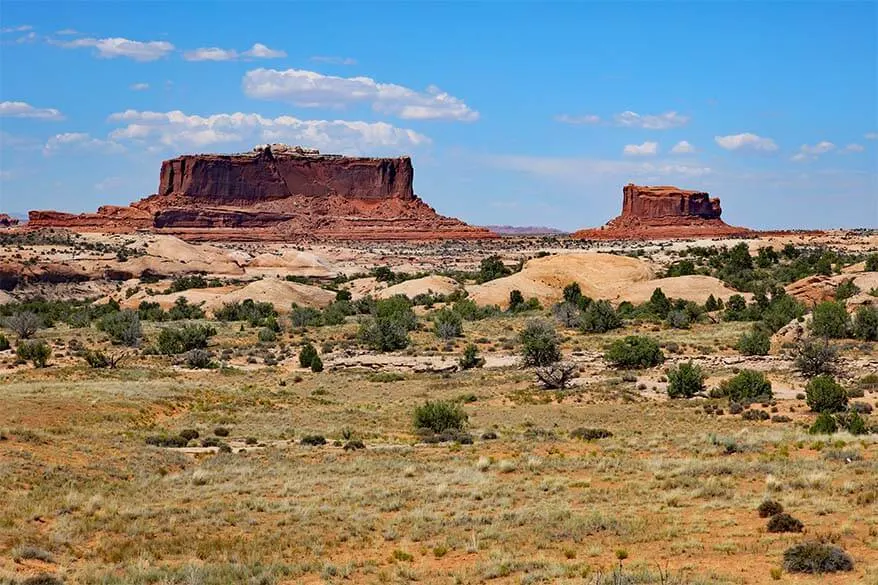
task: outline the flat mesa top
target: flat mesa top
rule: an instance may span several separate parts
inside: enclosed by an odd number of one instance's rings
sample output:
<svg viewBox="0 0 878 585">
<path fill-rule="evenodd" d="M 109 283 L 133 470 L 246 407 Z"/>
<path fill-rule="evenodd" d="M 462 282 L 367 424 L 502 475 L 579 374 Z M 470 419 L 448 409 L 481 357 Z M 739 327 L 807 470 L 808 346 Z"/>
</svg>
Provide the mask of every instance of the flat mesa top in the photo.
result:
<svg viewBox="0 0 878 585">
<path fill-rule="evenodd" d="M 638 186 L 630 183 L 626 186 L 634 188 L 634 190 L 646 195 L 664 196 L 693 195 L 705 194 L 704 191 L 682 189 L 674 186 L 662 185 L 664 186 Z"/>
<path fill-rule="evenodd" d="M 277 144 L 264 144 L 256 146 L 249 151 L 234 153 L 196 153 L 182 154 L 169 160 L 175 160 L 194 157 L 220 159 L 226 159 L 255 158 L 267 153 L 276 158 L 304 158 L 317 160 L 338 159 L 368 161 L 389 160 L 394 157 L 367 157 L 351 156 L 340 154 L 328 154 L 322 153 L 317 149 L 295 145 Z M 409 159 L 407 155 L 394 158 Z"/>
</svg>

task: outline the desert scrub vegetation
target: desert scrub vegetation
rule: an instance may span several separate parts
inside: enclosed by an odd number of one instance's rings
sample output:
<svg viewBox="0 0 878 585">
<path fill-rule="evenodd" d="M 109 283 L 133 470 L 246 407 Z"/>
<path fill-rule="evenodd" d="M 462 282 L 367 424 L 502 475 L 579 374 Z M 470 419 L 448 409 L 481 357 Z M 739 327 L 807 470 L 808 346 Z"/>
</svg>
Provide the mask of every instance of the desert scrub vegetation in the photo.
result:
<svg viewBox="0 0 878 585">
<path fill-rule="evenodd" d="M 668 382 L 667 393 L 669 398 L 691 398 L 704 390 L 704 385 L 705 375 L 700 366 L 690 361 L 669 369 L 667 374 Z"/>
<path fill-rule="evenodd" d="M 519 339 L 522 362 L 524 366 L 531 366 L 535 367 L 552 365 L 561 360 L 560 340 L 554 326 L 550 321 L 543 319 L 532 319 L 527 321 L 523 330 L 519 335 Z"/>
<path fill-rule="evenodd" d="M 771 383 L 763 373 L 755 370 L 743 370 L 733 377 L 722 381 L 718 389 L 718 395 L 722 397 L 727 397 L 731 402 L 740 403 L 749 403 L 772 399 L 772 387 Z"/>
<path fill-rule="evenodd" d="M 427 401 L 415 409 L 413 417 L 413 427 L 418 431 L 425 429 L 437 434 L 453 431 L 464 431 L 467 425 L 468 417 L 459 402 L 443 401 Z"/>
<path fill-rule="evenodd" d="M 52 354 L 52 350 L 47 343 L 41 340 L 26 340 L 20 342 L 16 350 L 17 357 L 23 361 L 31 361 L 36 368 L 43 368 L 47 366 L 48 361 Z"/>
<path fill-rule="evenodd" d="M 216 329 L 210 325 L 200 324 L 188 324 L 180 327 L 166 327 L 161 330 L 156 343 L 156 352 L 165 355 L 172 355 L 181 354 L 194 349 L 205 349 L 211 337 L 216 334 Z"/>
<path fill-rule="evenodd" d="M 648 368 L 656 366 L 664 362 L 664 356 L 658 343 L 650 337 L 633 335 L 614 341 L 603 355 L 607 362 L 618 368 Z"/>
</svg>

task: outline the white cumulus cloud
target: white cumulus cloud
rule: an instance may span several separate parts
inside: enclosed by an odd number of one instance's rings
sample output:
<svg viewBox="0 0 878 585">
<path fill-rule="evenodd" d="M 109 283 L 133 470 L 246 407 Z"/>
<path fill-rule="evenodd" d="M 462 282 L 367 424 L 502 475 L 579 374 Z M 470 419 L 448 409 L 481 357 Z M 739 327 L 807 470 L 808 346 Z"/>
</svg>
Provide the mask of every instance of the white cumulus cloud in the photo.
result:
<svg viewBox="0 0 878 585">
<path fill-rule="evenodd" d="M 460 99 L 432 86 L 421 92 L 399 85 L 380 83 L 368 77 L 352 77 L 348 78 L 324 75 L 313 71 L 290 69 L 284 71 L 262 68 L 246 72 L 243 82 L 244 93 L 251 98 L 291 102 L 302 107 L 342 107 L 357 103 L 367 103 L 377 112 L 398 116 L 403 119 L 474 121 L 478 119 L 479 113 L 473 110 Z"/>
<path fill-rule="evenodd" d="M 555 117 L 555 120 L 559 122 L 574 125 L 591 125 L 600 123 L 601 119 L 600 116 L 592 114 L 574 116 L 574 115 L 561 114 Z"/>
<path fill-rule="evenodd" d="M 828 141 L 822 141 L 814 145 L 802 145 L 800 148 L 798 153 L 790 158 L 794 161 L 815 160 L 821 155 L 827 153 L 836 149 L 836 145 Z"/>
<path fill-rule="evenodd" d="M 643 115 L 630 111 L 625 111 L 614 116 L 614 120 L 617 125 L 627 127 L 634 127 L 659 130 L 668 129 L 682 126 L 689 122 L 689 117 L 679 114 L 675 111 L 671 111 L 656 115 Z"/>
<path fill-rule="evenodd" d="M 200 148 L 224 144 L 232 145 L 240 150 L 247 149 L 255 144 L 280 142 L 316 147 L 329 152 L 359 153 L 377 149 L 398 151 L 430 143 L 429 138 L 412 130 L 395 127 L 387 123 L 337 120 L 302 120 L 291 116 L 265 117 L 258 114 L 224 113 L 207 116 L 188 115 L 181 111 L 160 112 L 129 110 L 110 115 L 109 121 L 126 124 L 111 132 L 109 138 L 114 141 L 134 141 L 178 149 L 182 146 Z"/>
<path fill-rule="evenodd" d="M 647 141 L 639 145 L 626 145 L 623 150 L 624 155 L 643 156 L 649 156 L 657 154 L 658 148 L 658 143 L 656 142 Z"/>
<path fill-rule="evenodd" d="M 686 140 L 682 140 L 672 147 L 671 153 L 678 154 L 687 154 L 696 152 L 694 146 Z"/>
<path fill-rule="evenodd" d="M 47 120 L 62 120 L 64 117 L 59 110 L 52 108 L 37 108 L 25 102 L 15 101 L 5 101 L 0 103 L 0 117 L 8 117 L 33 118 Z"/>
<path fill-rule="evenodd" d="M 105 140 L 94 138 L 87 133 L 63 133 L 50 137 L 43 148 L 43 155 L 48 156 L 64 151 L 86 152 L 119 153 L 125 150 L 123 146 L 111 140 Z"/>
<path fill-rule="evenodd" d="M 235 60 L 238 56 L 236 50 L 228 50 L 215 47 L 206 47 L 184 52 L 184 59 L 188 61 L 224 61 Z"/>
<path fill-rule="evenodd" d="M 862 145 L 854 143 L 851 143 L 846 146 L 844 150 L 847 152 L 861 152 L 865 150 L 865 149 Z"/>
<path fill-rule="evenodd" d="M 864 133 L 864 138 L 868 140 L 874 140 L 878 139 L 878 132 L 869 132 L 865 134 Z"/>
<path fill-rule="evenodd" d="M 140 83 L 135 83 L 130 86 L 130 89 L 134 91 L 143 91 L 148 90 L 150 86 L 148 83 L 142 82 Z"/>
<path fill-rule="evenodd" d="M 286 51 L 280 50 L 272 49 L 261 43 L 255 43 L 250 49 L 242 53 L 244 57 L 271 59 L 269 58 L 283 58 L 287 56 Z"/>
<path fill-rule="evenodd" d="M 105 38 L 101 39 L 91 38 L 83 38 L 70 41 L 62 41 L 54 40 L 50 43 L 66 48 L 94 48 L 98 56 L 102 58 L 110 58 L 123 57 L 143 62 L 156 60 L 166 56 L 175 49 L 174 45 L 165 41 L 148 41 L 144 42 L 131 40 L 123 38 Z"/>
<path fill-rule="evenodd" d="M 230 61 L 237 60 L 243 57 L 255 59 L 281 58 L 287 55 L 285 51 L 272 49 L 265 45 L 260 43 L 255 43 L 251 48 L 241 53 L 233 49 L 224 49 L 216 47 L 199 48 L 184 53 L 184 59 L 188 61 Z"/>
<path fill-rule="evenodd" d="M 752 150 L 769 152 L 778 150 L 778 147 L 772 139 L 758 136 L 752 133 L 741 133 L 741 134 L 722 136 L 715 136 L 716 143 L 722 148 L 729 150 Z"/>
<path fill-rule="evenodd" d="M 20 25 L 14 26 L 0 28 L 0 33 L 7 34 L 5 33 L 27 32 L 32 30 L 34 28 L 30 25 Z"/>
</svg>

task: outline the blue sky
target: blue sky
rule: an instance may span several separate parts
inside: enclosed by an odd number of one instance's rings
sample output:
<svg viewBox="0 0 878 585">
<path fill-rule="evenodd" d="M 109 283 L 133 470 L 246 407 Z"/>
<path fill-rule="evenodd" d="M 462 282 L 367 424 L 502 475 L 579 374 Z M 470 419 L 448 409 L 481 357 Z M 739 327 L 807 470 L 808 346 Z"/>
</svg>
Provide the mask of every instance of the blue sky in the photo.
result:
<svg viewBox="0 0 878 585">
<path fill-rule="evenodd" d="M 323 151 L 376 156 L 407 154 L 414 158 L 416 191 L 439 212 L 479 224 L 549 225 L 567 229 L 600 225 L 619 212 L 624 183 L 667 184 L 708 191 L 721 198 L 727 222 L 759 228 L 878 227 L 878 2 L 835 2 L 393 3 L 19 2 L 4 0 L 0 14 L 0 211 L 21 212 L 29 209 L 92 210 L 102 204 L 126 204 L 156 191 L 160 161 L 185 152 L 239 152 L 268 141 L 316 146 Z"/>
</svg>

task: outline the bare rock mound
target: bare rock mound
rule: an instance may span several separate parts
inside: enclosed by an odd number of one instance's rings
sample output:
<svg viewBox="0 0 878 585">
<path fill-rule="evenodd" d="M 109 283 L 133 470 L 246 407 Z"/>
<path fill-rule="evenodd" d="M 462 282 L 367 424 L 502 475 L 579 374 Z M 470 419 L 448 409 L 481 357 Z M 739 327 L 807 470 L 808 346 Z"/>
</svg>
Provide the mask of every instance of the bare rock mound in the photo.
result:
<svg viewBox="0 0 878 585">
<path fill-rule="evenodd" d="M 32 211 L 29 215 L 29 228 L 62 227 L 81 231 L 126 232 L 144 230 L 175 235 L 188 240 L 276 241 L 314 239 L 389 240 L 477 239 L 497 237 L 495 233 L 438 214 L 413 193 L 413 167 L 410 158 L 370 158 L 320 154 L 317 150 L 281 145 L 262 145 L 247 153 L 228 155 L 205 154 L 180 156 L 162 163 L 158 193 L 126 207 L 102 206 L 96 213 L 75 215 L 50 211 Z"/>
<path fill-rule="evenodd" d="M 224 287 L 200 289 L 190 289 L 176 293 L 148 296 L 138 294 L 120 301 L 123 306 L 129 308 L 137 308 L 141 301 L 156 302 L 165 309 L 172 307 L 179 297 L 185 297 L 190 304 L 201 305 L 206 312 L 212 313 L 227 303 L 235 303 L 250 299 L 256 302 L 270 302 L 278 312 L 285 313 L 289 312 L 293 304 L 309 307 L 321 308 L 331 303 L 335 298 L 335 293 L 313 286 L 276 279 L 261 279 L 240 287 Z"/>
<path fill-rule="evenodd" d="M 513 290 L 519 290 L 525 298 L 536 298 L 544 305 L 559 301 L 563 295 L 563 288 L 573 282 L 578 283 L 584 295 L 594 298 L 614 299 L 623 288 L 638 282 L 653 279 L 654 273 L 650 266 L 641 260 L 625 256 L 599 253 L 571 253 L 536 258 L 528 261 L 520 272 L 479 285 L 467 287 L 470 298 L 480 305 L 498 305 L 502 308 L 508 307 L 509 293 Z"/>
<path fill-rule="evenodd" d="M 728 287 L 721 281 L 714 277 L 699 275 L 686 275 L 688 276 L 671 277 L 633 283 L 620 290 L 614 300 L 618 302 L 627 301 L 636 305 L 648 301 L 656 288 L 660 288 L 666 296 L 676 299 L 682 299 L 703 304 L 709 296 L 726 301 L 733 295 L 740 294 L 746 299 L 752 298 L 752 293 L 740 293 Z"/>
<path fill-rule="evenodd" d="M 573 234 L 572 238 L 609 240 L 613 239 L 639 240 L 701 237 L 740 236 L 751 234 L 750 230 L 729 225 L 722 221 L 720 200 L 709 196 L 706 192 L 686 190 L 671 186 L 640 186 L 628 183 L 623 189 L 623 201 L 622 214 L 600 228 L 580 230 Z"/>
</svg>

